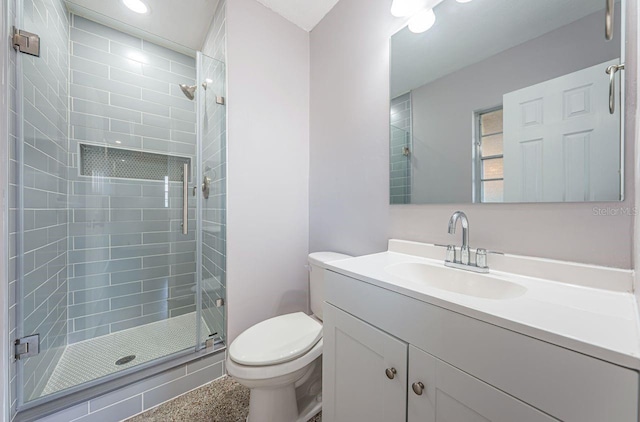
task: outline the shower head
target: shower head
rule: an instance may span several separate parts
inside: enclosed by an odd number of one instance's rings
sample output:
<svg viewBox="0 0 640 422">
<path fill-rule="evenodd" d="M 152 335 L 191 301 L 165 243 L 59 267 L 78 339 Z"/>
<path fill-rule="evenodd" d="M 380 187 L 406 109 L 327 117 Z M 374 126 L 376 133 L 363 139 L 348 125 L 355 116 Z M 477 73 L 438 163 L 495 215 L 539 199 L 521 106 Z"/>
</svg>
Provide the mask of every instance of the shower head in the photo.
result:
<svg viewBox="0 0 640 422">
<path fill-rule="evenodd" d="M 195 91 L 198 85 L 194 85 L 190 86 L 185 84 L 180 84 L 179 86 L 184 94 L 189 100 L 193 100 L 194 98 Z"/>
</svg>

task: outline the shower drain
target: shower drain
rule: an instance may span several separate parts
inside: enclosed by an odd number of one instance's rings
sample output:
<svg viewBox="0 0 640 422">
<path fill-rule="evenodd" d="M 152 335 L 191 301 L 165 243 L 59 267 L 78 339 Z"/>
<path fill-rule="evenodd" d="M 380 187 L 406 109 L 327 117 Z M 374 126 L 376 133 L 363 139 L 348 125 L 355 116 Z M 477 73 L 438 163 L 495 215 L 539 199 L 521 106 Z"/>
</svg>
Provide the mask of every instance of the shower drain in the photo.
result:
<svg viewBox="0 0 640 422">
<path fill-rule="evenodd" d="M 128 363 L 132 361 L 136 358 L 136 355 L 129 355 L 119 359 L 114 363 L 117 365 L 123 365 Z"/>
</svg>

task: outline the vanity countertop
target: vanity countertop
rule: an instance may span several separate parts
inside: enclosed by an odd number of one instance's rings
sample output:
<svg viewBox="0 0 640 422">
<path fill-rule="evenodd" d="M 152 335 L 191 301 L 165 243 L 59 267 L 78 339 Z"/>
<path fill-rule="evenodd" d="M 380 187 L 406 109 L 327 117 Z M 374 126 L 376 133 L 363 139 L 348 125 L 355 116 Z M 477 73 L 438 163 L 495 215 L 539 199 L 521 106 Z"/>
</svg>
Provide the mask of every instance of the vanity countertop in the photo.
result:
<svg viewBox="0 0 640 422">
<path fill-rule="evenodd" d="M 491 270 L 490 276 L 512 282 L 527 288 L 526 293 L 516 298 L 499 300 L 473 297 L 428 286 L 423 283 L 394 276 L 386 270 L 387 266 L 403 263 L 421 263 L 444 268 L 443 261 L 395 252 L 389 251 L 328 263 L 327 269 L 394 292 L 553 344 L 625 367 L 640 370 L 640 333 L 636 300 L 633 294 L 576 285 Z M 446 269 L 452 271 L 462 271 L 455 269 Z"/>
</svg>

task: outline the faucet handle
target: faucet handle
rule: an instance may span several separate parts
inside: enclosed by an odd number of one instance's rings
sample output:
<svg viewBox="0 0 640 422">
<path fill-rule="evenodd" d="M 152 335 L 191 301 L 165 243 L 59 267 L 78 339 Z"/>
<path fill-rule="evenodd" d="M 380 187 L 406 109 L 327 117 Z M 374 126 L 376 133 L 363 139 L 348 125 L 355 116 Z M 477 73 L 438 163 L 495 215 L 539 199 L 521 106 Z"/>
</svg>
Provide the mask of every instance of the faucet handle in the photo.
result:
<svg viewBox="0 0 640 422">
<path fill-rule="evenodd" d="M 446 253 L 445 262 L 456 262 L 456 247 L 453 245 L 449 245 L 448 244 Z"/>
<path fill-rule="evenodd" d="M 478 248 L 476 251 L 476 266 L 480 268 L 487 268 L 487 255 L 488 251 L 486 249 L 482 248 Z"/>
<path fill-rule="evenodd" d="M 504 253 L 503 252 L 493 251 L 482 248 L 478 248 L 476 251 L 476 266 L 482 268 L 488 268 L 487 259 L 488 254 L 495 254 L 504 255 Z"/>
</svg>

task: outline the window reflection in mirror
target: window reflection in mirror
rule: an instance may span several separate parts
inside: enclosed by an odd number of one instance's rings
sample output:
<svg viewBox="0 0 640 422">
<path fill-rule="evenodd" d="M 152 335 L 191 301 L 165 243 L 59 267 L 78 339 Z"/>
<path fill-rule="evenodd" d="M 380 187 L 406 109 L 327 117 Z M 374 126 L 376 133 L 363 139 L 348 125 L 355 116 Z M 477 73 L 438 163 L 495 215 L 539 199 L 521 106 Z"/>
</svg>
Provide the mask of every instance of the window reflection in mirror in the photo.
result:
<svg viewBox="0 0 640 422">
<path fill-rule="evenodd" d="M 405 27 L 391 38 L 390 171 L 390 204 L 618 201 L 622 199 L 621 148 L 622 71 L 614 77 L 615 86 L 612 92 L 607 67 L 624 62 L 622 25 L 624 2 L 617 2 L 613 40 L 607 42 L 604 35 L 605 5 L 602 0 L 538 0 L 534 1 L 478 0 L 467 3 L 445 0 L 435 8 L 436 24 L 423 34 L 413 34 Z M 609 102 L 611 92 L 616 94 L 616 108 L 610 113 Z"/>
<path fill-rule="evenodd" d="M 496 109 L 477 113 L 478 131 L 479 135 L 478 138 L 476 156 L 478 161 L 475 163 L 480 171 L 480 175 L 476 178 L 477 184 L 474 188 L 474 196 L 480 196 L 480 202 L 504 202 L 504 161 L 503 138 L 503 109 L 500 107 Z"/>
</svg>

